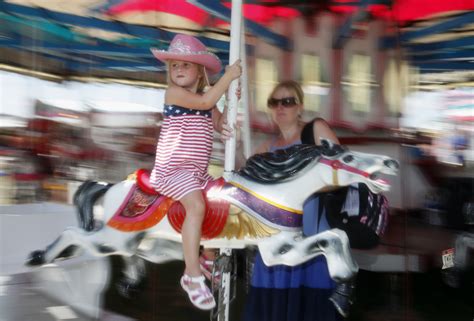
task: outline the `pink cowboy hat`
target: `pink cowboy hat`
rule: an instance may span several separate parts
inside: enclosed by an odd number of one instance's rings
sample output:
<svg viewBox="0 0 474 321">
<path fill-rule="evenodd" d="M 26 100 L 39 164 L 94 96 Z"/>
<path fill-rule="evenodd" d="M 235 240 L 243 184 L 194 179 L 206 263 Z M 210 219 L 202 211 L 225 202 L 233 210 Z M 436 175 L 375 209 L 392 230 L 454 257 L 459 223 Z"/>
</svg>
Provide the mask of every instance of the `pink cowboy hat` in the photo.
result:
<svg viewBox="0 0 474 321">
<path fill-rule="evenodd" d="M 205 67 L 207 72 L 211 75 L 219 73 L 222 67 L 220 59 L 214 54 L 208 51 L 204 44 L 196 38 L 192 36 L 181 34 L 179 34 L 174 37 L 169 46 L 168 50 L 159 50 L 155 48 L 151 48 L 151 51 L 158 60 L 165 62 L 172 60 L 186 61 L 202 65 Z"/>
</svg>

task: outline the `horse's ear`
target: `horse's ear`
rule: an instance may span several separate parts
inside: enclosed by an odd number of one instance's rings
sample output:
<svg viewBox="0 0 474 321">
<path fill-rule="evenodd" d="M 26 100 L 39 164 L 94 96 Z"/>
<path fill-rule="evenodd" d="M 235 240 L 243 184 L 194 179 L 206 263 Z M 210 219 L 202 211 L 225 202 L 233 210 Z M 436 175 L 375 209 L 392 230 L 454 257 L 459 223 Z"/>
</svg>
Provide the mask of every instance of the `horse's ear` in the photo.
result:
<svg viewBox="0 0 474 321">
<path fill-rule="evenodd" d="M 320 142 L 321 146 L 325 149 L 332 149 L 334 145 L 332 141 L 326 138 L 320 137 Z"/>
</svg>

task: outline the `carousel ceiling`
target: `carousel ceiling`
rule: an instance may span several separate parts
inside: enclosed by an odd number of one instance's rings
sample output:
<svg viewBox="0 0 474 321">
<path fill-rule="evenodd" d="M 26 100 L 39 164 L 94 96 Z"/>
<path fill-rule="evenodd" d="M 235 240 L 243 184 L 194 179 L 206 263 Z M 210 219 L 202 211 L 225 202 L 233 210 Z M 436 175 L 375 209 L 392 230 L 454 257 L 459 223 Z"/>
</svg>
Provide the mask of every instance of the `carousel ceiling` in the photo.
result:
<svg viewBox="0 0 474 321">
<path fill-rule="evenodd" d="M 42 77 L 46 71 L 61 77 L 82 76 L 135 79 L 147 81 L 163 81 L 164 66 L 153 57 L 149 50 L 151 46 L 165 49 L 176 32 L 186 32 L 197 36 L 226 63 L 229 49 L 229 35 L 230 1 L 208 0 L 88 0 L 65 1 L 61 0 L 0 0 L 0 68 L 33 71 Z M 344 20 L 333 41 L 334 47 L 342 47 L 360 24 L 375 18 L 392 21 L 398 36 L 388 36 L 380 41 L 380 50 L 401 46 L 405 49 L 406 57 L 423 72 L 429 73 L 451 71 L 472 70 L 474 59 L 474 0 L 433 1 L 429 0 L 331 0 L 309 1 L 293 0 L 287 1 L 251 0 L 245 1 L 244 10 L 245 23 L 248 34 L 286 50 L 291 50 L 292 41 L 272 31 L 268 26 L 276 18 L 291 19 L 298 17 L 310 17 L 321 11 L 331 11 L 341 15 Z M 468 81 L 473 73 L 468 73 Z"/>
</svg>

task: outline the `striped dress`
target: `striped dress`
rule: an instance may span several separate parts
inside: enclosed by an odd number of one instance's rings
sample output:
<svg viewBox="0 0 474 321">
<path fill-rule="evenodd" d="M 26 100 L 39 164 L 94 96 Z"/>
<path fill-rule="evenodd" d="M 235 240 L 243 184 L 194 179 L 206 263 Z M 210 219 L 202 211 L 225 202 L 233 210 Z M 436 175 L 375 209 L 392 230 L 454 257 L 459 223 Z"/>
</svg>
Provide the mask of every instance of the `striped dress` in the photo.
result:
<svg viewBox="0 0 474 321">
<path fill-rule="evenodd" d="M 204 189 L 208 183 L 212 178 L 207 172 L 212 149 L 213 137 L 213 133 L 212 114 L 211 110 L 198 110 L 190 109 L 174 105 L 164 105 L 164 119 L 156 151 L 155 163 L 150 177 L 150 181 L 153 187 L 160 193 L 176 200 L 180 199 L 187 194 L 195 190 Z"/>
</svg>

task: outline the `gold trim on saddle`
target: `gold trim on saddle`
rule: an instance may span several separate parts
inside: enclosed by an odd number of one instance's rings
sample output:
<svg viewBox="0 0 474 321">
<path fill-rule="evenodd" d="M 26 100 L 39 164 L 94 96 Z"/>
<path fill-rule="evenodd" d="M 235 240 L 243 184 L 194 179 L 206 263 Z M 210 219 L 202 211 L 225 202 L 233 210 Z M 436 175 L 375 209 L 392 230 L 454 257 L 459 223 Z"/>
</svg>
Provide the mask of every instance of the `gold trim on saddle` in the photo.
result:
<svg viewBox="0 0 474 321">
<path fill-rule="evenodd" d="M 126 180 L 129 181 L 136 181 L 137 177 L 137 171 L 136 171 L 132 173 L 127 176 Z"/>
<path fill-rule="evenodd" d="M 216 238 L 225 238 L 229 239 L 233 238 L 242 239 L 246 237 L 255 238 L 267 237 L 280 232 L 279 230 L 271 227 L 261 222 L 234 205 L 230 205 L 229 215 L 227 221 L 221 233 Z"/>
</svg>

